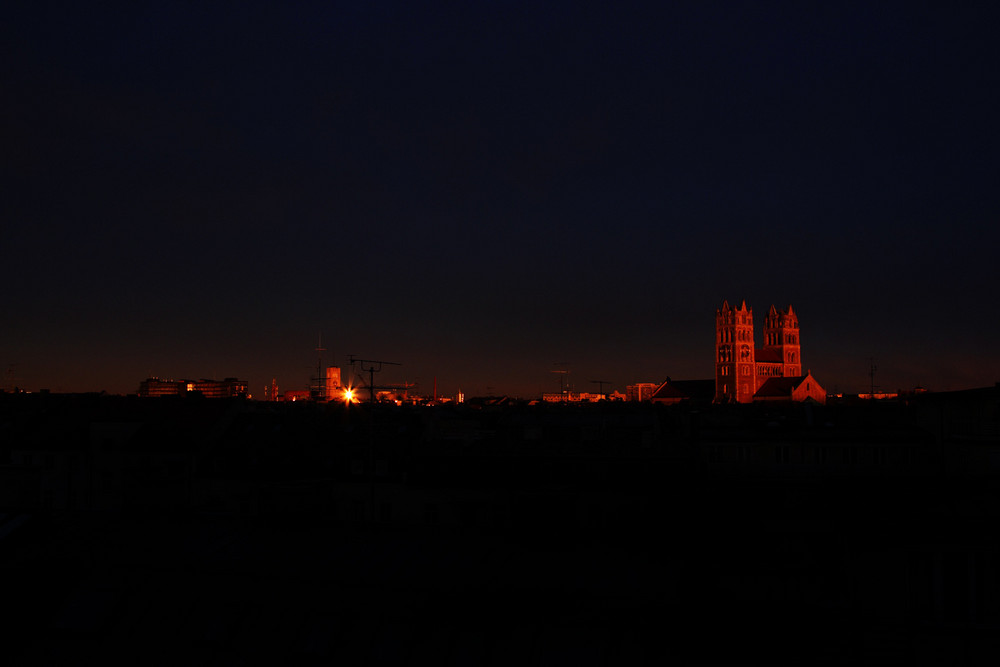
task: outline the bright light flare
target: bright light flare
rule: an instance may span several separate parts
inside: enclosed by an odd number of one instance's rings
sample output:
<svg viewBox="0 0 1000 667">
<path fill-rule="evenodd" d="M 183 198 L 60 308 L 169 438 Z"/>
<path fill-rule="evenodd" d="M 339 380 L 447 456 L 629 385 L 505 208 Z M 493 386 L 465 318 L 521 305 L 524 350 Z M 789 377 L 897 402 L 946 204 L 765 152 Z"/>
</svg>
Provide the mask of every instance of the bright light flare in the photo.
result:
<svg viewBox="0 0 1000 667">
<path fill-rule="evenodd" d="M 345 403 L 357 403 L 358 401 L 354 389 L 349 387 L 344 390 L 343 395 L 343 399 Z"/>
</svg>

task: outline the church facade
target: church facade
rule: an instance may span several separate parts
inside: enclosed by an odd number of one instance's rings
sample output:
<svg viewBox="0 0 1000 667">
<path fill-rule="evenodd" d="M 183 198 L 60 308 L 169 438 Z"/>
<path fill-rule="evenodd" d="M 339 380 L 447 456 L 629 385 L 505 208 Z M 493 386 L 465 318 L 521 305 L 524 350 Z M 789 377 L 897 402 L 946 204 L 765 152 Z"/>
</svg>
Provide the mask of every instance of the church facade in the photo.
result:
<svg viewBox="0 0 1000 667">
<path fill-rule="evenodd" d="M 716 313 L 716 348 L 715 403 L 750 403 L 756 400 L 779 400 L 787 393 L 787 400 L 804 400 L 808 398 L 825 403 L 825 390 L 812 378 L 810 373 L 802 374 L 802 368 L 798 318 L 791 306 L 782 311 L 772 305 L 764 320 L 762 347 L 756 346 L 752 309 L 744 302 L 738 307 L 731 307 L 726 301 Z"/>
</svg>

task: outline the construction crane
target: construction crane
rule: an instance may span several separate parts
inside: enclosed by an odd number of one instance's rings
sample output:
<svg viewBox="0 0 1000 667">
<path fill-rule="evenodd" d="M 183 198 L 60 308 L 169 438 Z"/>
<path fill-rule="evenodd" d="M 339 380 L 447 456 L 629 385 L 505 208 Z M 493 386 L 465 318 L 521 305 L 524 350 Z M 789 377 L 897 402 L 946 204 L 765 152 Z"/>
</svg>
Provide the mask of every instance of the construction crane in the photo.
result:
<svg viewBox="0 0 1000 667">
<path fill-rule="evenodd" d="M 873 400 L 875 399 L 875 392 L 878 387 L 875 383 L 876 372 L 878 369 L 874 357 L 870 357 L 869 360 L 870 364 L 869 371 L 869 375 L 871 384 L 870 393 L 870 399 Z"/>
</svg>

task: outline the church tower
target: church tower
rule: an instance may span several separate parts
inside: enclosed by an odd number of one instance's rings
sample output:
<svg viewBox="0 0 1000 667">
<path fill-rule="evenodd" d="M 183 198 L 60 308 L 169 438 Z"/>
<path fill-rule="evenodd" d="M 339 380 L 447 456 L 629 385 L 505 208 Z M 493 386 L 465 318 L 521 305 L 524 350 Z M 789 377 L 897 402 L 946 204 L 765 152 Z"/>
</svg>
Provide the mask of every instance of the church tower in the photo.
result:
<svg viewBox="0 0 1000 667">
<path fill-rule="evenodd" d="M 780 354 L 783 377 L 797 377 L 802 375 L 801 367 L 798 319 L 791 305 L 784 311 L 779 311 L 772 305 L 770 310 L 765 320 L 765 348 L 772 349 Z"/>
<path fill-rule="evenodd" d="M 748 308 L 744 300 L 739 308 L 731 308 L 726 300 L 717 312 L 716 317 L 716 383 L 715 402 L 752 402 L 755 389 L 755 368 L 752 308 Z"/>
</svg>

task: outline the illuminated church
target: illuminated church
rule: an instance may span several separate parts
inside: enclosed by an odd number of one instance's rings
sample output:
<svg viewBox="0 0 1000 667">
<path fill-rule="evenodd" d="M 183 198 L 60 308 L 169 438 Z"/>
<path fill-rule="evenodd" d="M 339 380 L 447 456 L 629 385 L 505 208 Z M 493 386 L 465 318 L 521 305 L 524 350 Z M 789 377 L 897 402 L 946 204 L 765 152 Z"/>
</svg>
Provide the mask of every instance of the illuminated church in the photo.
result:
<svg viewBox="0 0 1000 667">
<path fill-rule="evenodd" d="M 809 399 L 825 404 L 826 392 L 807 371 L 803 376 L 801 363 L 798 318 L 790 305 L 787 310 L 778 310 L 772 305 L 764 319 L 763 347 L 755 347 L 753 313 L 744 300 L 739 308 L 731 307 L 725 301 L 716 314 L 716 350 L 715 403 L 746 403 L 768 401 L 803 401 Z"/>
</svg>

